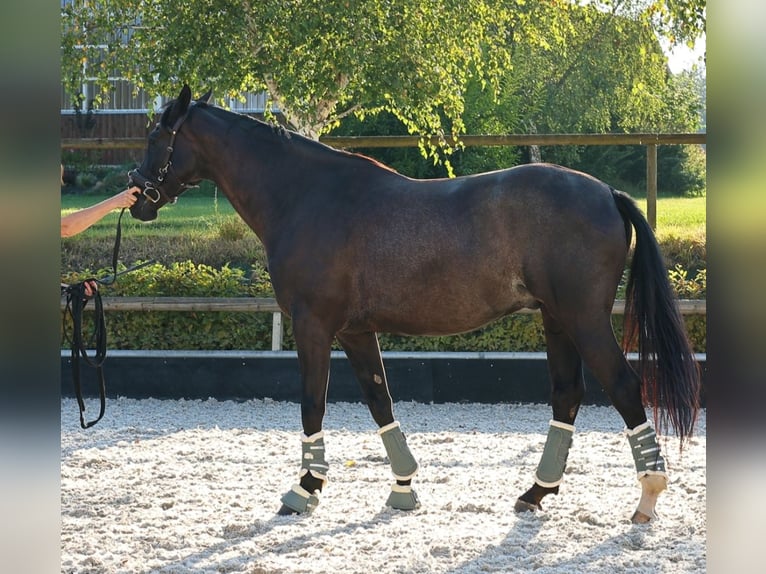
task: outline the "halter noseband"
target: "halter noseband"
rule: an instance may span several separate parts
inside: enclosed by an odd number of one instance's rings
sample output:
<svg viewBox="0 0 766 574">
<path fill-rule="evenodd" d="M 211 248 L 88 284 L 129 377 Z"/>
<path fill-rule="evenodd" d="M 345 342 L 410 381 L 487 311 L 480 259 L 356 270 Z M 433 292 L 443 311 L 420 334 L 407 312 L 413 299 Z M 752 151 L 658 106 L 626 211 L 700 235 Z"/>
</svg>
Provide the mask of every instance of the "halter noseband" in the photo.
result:
<svg viewBox="0 0 766 574">
<path fill-rule="evenodd" d="M 143 196 L 149 201 L 156 204 L 163 198 L 167 203 L 176 203 L 180 191 L 172 196 L 164 190 L 163 186 L 171 182 L 171 177 L 177 189 L 184 190 L 195 186 L 181 181 L 173 170 L 171 158 L 174 149 L 174 145 L 177 134 L 196 102 L 192 102 L 184 113 L 176 121 L 172 128 L 167 128 L 171 135 L 170 141 L 166 149 L 166 156 L 164 164 L 159 170 L 156 181 L 142 174 L 138 168 L 128 171 L 129 183 L 143 189 Z"/>
</svg>

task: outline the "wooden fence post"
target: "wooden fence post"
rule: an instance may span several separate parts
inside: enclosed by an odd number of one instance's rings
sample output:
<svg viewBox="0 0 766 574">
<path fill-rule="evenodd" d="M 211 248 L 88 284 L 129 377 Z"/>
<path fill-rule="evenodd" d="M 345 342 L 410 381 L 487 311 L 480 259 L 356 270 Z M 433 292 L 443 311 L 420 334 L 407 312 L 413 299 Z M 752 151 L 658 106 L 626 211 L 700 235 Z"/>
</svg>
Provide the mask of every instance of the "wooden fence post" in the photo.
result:
<svg viewBox="0 0 766 574">
<path fill-rule="evenodd" d="M 647 179 L 647 219 L 652 229 L 656 231 L 657 223 L 657 144 L 647 144 L 647 169 L 646 173 Z"/>
<path fill-rule="evenodd" d="M 283 342 L 283 333 L 282 316 L 281 312 L 273 312 L 272 339 L 272 351 L 281 351 Z"/>
</svg>

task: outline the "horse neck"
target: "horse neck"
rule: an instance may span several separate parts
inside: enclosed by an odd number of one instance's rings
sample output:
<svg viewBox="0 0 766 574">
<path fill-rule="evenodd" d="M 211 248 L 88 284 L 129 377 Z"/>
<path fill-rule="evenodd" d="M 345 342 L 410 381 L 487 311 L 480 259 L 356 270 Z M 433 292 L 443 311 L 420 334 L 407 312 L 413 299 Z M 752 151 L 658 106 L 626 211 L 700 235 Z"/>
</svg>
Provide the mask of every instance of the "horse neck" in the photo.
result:
<svg viewBox="0 0 766 574">
<path fill-rule="evenodd" d="M 290 195 L 303 186 L 292 185 L 304 170 L 296 169 L 296 160 L 286 156 L 283 146 L 292 144 L 285 137 L 261 122 L 254 124 L 249 120 L 232 113 L 218 113 L 199 114 L 201 128 L 196 133 L 195 141 L 196 153 L 201 165 L 201 176 L 214 182 L 239 214 L 266 245 L 273 223 L 278 221 L 285 205 L 289 205 L 296 199 Z"/>
</svg>

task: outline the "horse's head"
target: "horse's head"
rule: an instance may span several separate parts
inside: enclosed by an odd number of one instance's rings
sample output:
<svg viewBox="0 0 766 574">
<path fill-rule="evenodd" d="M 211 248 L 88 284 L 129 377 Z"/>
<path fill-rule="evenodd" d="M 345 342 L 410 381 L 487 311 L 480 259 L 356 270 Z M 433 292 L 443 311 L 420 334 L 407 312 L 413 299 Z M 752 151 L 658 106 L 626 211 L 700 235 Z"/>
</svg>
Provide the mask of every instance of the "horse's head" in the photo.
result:
<svg viewBox="0 0 766 574">
<path fill-rule="evenodd" d="M 207 103 L 211 93 L 210 91 L 192 103 L 190 87 L 184 85 L 178 98 L 170 103 L 163 112 L 160 120 L 148 137 L 148 144 L 145 157 L 140 167 L 129 172 L 130 184 L 142 188 L 142 193 L 130 210 L 132 216 L 145 222 L 156 219 L 159 208 L 168 203 L 174 203 L 180 194 L 190 187 L 194 187 L 201 179 L 196 173 L 196 162 L 191 146 L 178 134 L 196 103 Z"/>
</svg>

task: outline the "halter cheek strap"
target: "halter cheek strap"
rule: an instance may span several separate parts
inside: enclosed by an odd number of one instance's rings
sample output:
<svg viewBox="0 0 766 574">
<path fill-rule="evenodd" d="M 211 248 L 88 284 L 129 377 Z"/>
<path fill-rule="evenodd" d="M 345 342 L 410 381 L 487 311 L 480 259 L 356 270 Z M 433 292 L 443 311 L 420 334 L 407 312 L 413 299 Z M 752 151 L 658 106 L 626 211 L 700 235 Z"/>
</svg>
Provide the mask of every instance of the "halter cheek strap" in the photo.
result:
<svg viewBox="0 0 766 574">
<path fill-rule="evenodd" d="M 167 128 L 171 135 L 166 150 L 166 156 L 163 165 L 160 169 L 155 181 L 141 173 L 138 168 L 128 172 L 130 183 L 143 189 L 143 194 L 148 201 L 156 204 L 163 198 L 167 204 L 177 202 L 178 195 L 172 196 L 162 189 L 166 185 L 182 190 L 196 186 L 182 182 L 173 169 L 171 158 L 174 150 L 175 140 L 179 130 L 188 117 L 190 111 L 197 102 L 192 102 L 184 113 L 175 122 L 172 128 Z"/>
</svg>

